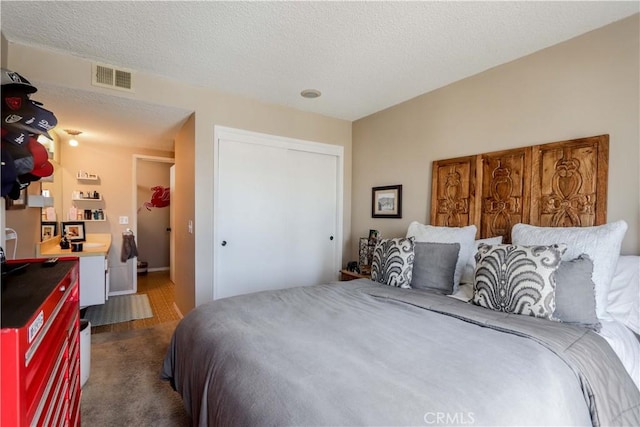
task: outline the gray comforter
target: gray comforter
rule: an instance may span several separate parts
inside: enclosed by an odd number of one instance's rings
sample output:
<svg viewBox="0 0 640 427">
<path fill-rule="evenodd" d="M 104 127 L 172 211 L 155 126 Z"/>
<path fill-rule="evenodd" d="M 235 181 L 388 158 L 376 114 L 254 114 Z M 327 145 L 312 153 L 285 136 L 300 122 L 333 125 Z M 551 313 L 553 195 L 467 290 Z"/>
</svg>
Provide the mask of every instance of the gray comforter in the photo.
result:
<svg viewBox="0 0 640 427">
<path fill-rule="evenodd" d="M 602 337 L 586 329 L 530 317 L 499 313 L 424 291 L 393 288 L 363 280 L 258 293 L 213 301 L 194 310 L 178 324 L 166 356 L 162 374 L 180 394 L 195 424 L 228 426 L 413 425 L 640 425 L 640 393 L 614 353 Z"/>
</svg>

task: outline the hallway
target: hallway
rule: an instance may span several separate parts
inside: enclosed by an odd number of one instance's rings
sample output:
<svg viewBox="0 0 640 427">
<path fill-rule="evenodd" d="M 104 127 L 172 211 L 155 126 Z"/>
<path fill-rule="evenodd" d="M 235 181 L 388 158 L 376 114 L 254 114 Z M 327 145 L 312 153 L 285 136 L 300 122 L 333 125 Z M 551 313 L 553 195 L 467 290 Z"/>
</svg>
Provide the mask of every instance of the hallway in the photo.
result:
<svg viewBox="0 0 640 427">
<path fill-rule="evenodd" d="M 175 286 L 170 280 L 169 275 L 169 271 L 159 271 L 137 276 L 137 294 L 147 294 L 153 313 L 153 317 L 112 324 L 97 326 L 91 328 L 91 333 L 94 334 L 105 332 L 111 332 L 145 328 L 159 324 L 180 319 L 174 307 L 175 295 L 174 297 Z"/>
</svg>

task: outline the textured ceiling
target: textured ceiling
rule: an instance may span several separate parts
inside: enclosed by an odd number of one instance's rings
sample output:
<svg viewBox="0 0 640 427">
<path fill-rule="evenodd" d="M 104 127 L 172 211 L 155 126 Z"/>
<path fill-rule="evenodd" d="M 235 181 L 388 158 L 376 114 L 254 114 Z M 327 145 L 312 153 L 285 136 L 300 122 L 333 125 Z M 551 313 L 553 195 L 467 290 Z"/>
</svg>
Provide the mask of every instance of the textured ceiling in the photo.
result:
<svg viewBox="0 0 640 427">
<path fill-rule="evenodd" d="M 57 50 L 92 60 L 165 77 L 265 101 L 348 120 L 354 120 L 461 79 L 523 56 L 636 13 L 640 10 L 639 2 L 360 2 L 161 2 L 157 1 L 97 2 L 33 2 L 1 1 L 2 32 L 9 41 Z M 312 100 L 302 98 L 298 93 L 305 88 L 319 89 L 323 96 Z M 184 112 L 166 111 L 166 115 L 177 114 L 174 125 L 184 119 Z M 110 102 L 112 108 L 130 111 L 120 102 Z"/>
</svg>

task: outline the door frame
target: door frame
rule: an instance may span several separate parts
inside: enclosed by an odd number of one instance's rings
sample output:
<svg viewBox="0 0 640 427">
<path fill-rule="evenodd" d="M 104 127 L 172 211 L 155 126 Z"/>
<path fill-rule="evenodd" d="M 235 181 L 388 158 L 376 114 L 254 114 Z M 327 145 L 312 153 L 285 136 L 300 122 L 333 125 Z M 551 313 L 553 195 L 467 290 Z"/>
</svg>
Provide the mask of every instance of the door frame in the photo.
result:
<svg viewBox="0 0 640 427">
<path fill-rule="evenodd" d="M 134 154 L 132 157 L 133 165 L 132 169 L 133 173 L 132 186 L 132 218 L 127 228 L 131 229 L 136 237 L 137 235 L 138 210 L 137 189 L 137 169 L 138 161 L 146 161 L 175 164 L 175 158 Z M 133 293 L 137 293 L 137 257 L 135 257 L 132 262 L 131 271 L 132 277 Z M 173 229 L 170 233 L 170 252 L 175 243 Z M 174 261 L 171 258 L 170 262 Z M 170 215 L 172 213 L 170 209 Z"/>
<path fill-rule="evenodd" d="M 337 160 L 336 193 L 336 241 L 335 264 L 337 268 L 335 274 L 337 279 L 342 260 L 343 241 L 344 189 L 344 146 L 268 134 L 216 125 L 214 125 L 214 137 L 213 150 L 214 154 L 213 171 L 214 180 L 213 188 L 213 284 L 212 294 L 214 301 L 218 296 L 216 284 L 218 280 L 220 245 L 220 234 L 218 221 L 220 205 L 218 198 L 220 181 L 219 176 L 220 166 L 219 143 L 221 139 L 253 144 L 264 145 L 273 147 L 334 156 Z"/>
</svg>

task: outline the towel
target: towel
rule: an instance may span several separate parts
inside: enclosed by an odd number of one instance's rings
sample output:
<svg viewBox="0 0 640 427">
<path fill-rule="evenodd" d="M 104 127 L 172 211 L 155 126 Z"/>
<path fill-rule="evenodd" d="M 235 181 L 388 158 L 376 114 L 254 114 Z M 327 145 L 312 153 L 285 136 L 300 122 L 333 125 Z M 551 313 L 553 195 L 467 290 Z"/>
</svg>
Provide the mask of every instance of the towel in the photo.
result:
<svg viewBox="0 0 640 427">
<path fill-rule="evenodd" d="M 121 262 L 126 262 L 127 260 L 138 256 L 138 253 L 135 241 L 135 237 L 132 233 L 131 235 L 123 235 L 123 241 L 121 253 Z"/>
</svg>

